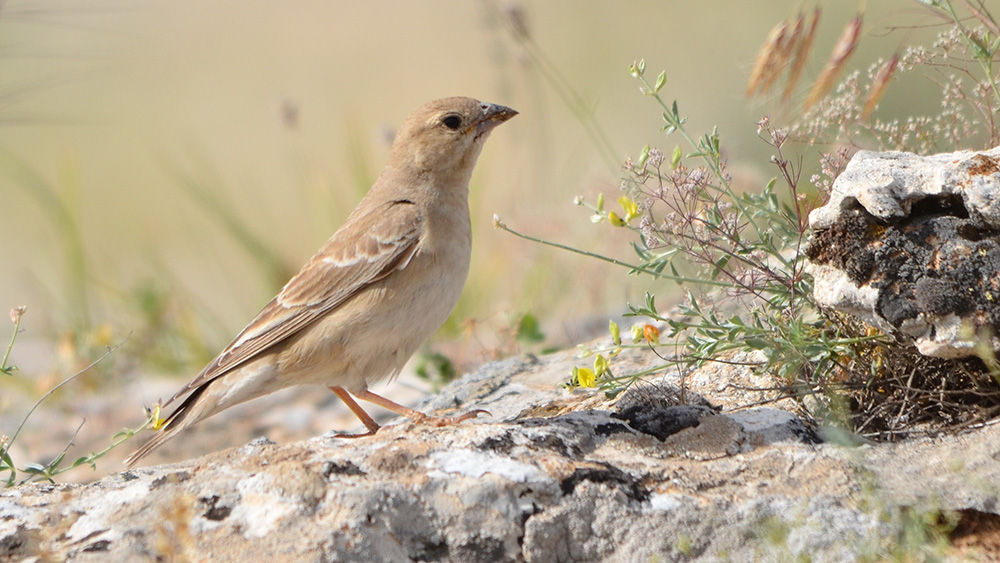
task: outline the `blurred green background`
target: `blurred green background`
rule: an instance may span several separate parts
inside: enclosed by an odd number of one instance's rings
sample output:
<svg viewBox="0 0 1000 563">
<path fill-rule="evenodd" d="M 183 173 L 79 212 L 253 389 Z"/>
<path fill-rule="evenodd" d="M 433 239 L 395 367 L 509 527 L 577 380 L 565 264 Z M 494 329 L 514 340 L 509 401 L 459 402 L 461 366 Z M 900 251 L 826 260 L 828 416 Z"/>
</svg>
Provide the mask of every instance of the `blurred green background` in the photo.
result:
<svg viewBox="0 0 1000 563">
<path fill-rule="evenodd" d="M 676 99 L 695 133 L 718 126 L 737 183 L 753 190 L 770 178 L 767 146 L 756 137 L 755 123 L 765 112 L 785 121 L 799 109 L 743 97 L 753 59 L 773 25 L 815 4 L 796 1 L 661 1 L 583 2 L 566 0 L 401 2 L 397 1 L 125 1 L 11 0 L 0 4 L 0 204 L 4 214 L 0 242 L 0 307 L 27 306 L 24 341 L 13 356 L 24 372 L 52 370 L 56 349 L 116 343 L 132 332 L 128 348 L 159 350 L 143 371 L 195 370 L 224 346 L 346 217 L 382 167 L 394 128 L 414 107 L 439 96 L 466 95 L 511 106 L 522 114 L 493 134 L 473 178 L 474 263 L 466 291 L 444 336 L 486 351 L 500 347 L 515 317 L 528 311 L 540 319 L 551 343 L 571 345 L 575 326 L 596 318 L 600 326 L 648 289 L 667 294 L 674 289 L 626 280 L 624 271 L 517 239 L 491 227 L 494 212 L 515 230 L 615 256 L 630 257 L 625 234 L 589 221 L 589 211 L 572 203 L 575 196 L 617 198 L 623 160 L 648 144 L 670 151 L 677 142 L 661 136 L 659 112 L 625 70 L 634 60 L 645 57 L 651 75 L 667 70 L 666 99 Z M 852 67 L 858 68 L 933 34 L 925 13 L 914 0 L 882 0 L 865 5 L 865 32 Z M 852 2 L 827 2 L 802 89 L 816 76 L 841 29 L 862 6 Z M 936 105 L 937 89 L 927 83 L 908 88 L 895 85 L 882 103 L 889 117 Z M 807 167 L 815 167 L 821 148 L 800 146 Z"/>
</svg>

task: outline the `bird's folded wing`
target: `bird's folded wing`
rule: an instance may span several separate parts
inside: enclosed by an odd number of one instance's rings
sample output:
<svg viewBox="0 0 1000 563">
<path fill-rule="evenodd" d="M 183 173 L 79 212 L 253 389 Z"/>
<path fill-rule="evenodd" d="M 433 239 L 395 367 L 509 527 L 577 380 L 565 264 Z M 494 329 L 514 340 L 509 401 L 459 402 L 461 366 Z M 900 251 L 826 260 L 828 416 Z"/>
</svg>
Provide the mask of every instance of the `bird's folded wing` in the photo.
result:
<svg viewBox="0 0 1000 563">
<path fill-rule="evenodd" d="M 341 305 L 357 292 L 406 266 L 418 247 L 423 227 L 421 215 L 412 202 L 405 200 L 389 202 L 358 217 L 352 217 L 284 287 L 281 291 L 232 342 L 196 377 L 169 400 L 167 404 L 262 353 L 296 333 L 314 321 Z"/>
</svg>

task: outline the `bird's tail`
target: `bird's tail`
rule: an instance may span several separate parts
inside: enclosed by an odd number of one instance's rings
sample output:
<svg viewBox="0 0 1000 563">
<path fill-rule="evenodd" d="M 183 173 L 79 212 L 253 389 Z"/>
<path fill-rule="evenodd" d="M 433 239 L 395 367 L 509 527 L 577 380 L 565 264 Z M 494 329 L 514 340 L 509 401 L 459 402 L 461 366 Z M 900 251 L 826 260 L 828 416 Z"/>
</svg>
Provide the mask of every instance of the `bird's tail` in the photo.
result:
<svg viewBox="0 0 1000 563">
<path fill-rule="evenodd" d="M 155 436 L 146 442 L 139 448 L 128 456 L 123 462 L 126 467 L 131 469 L 144 457 L 174 436 L 183 428 L 181 426 L 176 428 L 166 428 L 159 430 Z"/>
<path fill-rule="evenodd" d="M 167 418 L 154 436 L 123 460 L 123 464 L 130 469 L 136 465 L 140 460 L 188 427 L 201 419 L 197 417 L 191 417 L 191 407 L 206 389 L 208 385 L 203 385 L 188 396 Z"/>
</svg>

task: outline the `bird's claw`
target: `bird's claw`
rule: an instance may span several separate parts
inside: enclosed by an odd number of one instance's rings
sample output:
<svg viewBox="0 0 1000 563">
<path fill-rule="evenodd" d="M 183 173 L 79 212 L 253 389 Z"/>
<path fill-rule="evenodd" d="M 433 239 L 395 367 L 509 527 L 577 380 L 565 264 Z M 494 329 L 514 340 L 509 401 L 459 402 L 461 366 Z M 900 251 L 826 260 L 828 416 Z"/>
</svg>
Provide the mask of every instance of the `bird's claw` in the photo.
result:
<svg viewBox="0 0 1000 563">
<path fill-rule="evenodd" d="M 488 416 L 493 416 L 488 411 L 481 409 L 475 409 L 477 410 L 470 411 L 458 416 L 442 417 L 428 417 L 423 420 L 413 422 L 434 424 L 436 426 L 443 426 L 460 423 L 466 420 L 477 418 L 479 414 L 484 414 Z"/>
<path fill-rule="evenodd" d="M 375 435 L 381 427 L 374 430 L 370 430 L 366 432 L 356 434 L 342 433 L 334 434 L 333 437 L 335 438 L 354 439 L 367 437 Z"/>
</svg>

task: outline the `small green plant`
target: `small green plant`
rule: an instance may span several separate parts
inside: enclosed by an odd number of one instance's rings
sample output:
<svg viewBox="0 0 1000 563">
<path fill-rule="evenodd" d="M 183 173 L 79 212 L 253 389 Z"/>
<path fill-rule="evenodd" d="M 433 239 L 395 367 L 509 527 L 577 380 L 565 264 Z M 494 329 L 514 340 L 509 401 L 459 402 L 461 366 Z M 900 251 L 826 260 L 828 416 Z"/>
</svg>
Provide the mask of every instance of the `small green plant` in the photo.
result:
<svg viewBox="0 0 1000 563">
<path fill-rule="evenodd" d="M 520 234 L 496 218 L 495 225 L 518 236 L 625 267 L 630 274 L 680 284 L 687 292 L 677 314 L 660 312 L 652 289 L 641 303 L 628 303 L 628 314 L 638 319 L 631 343 L 623 342 L 618 326 L 611 323 L 611 345 L 583 349 L 583 357 L 593 356 L 593 364 L 576 366 L 567 385 L 599 388 L 613 396 L 639 379 L 674 366 L 693 366 L 710 361 L 732 361 L 731 352 L 746 352 L 739 361 L 778 378 L 789 396 L 819 398 L 807 404 L 815 417 L 870 436 L 890 439 L 907 433 L 918 420 L 943 429 L 983 421 L 1000 413 L 994 388 L 984 385 L 982 362 L 927 359 L 852 317 L 823 308 L 812 297 L 812 279 L 805 273 L 809 210 L 816 207 L 857 148 L 924 150 L 958 150 L 965 143 L 997 144 L 1000 130 L 1000 29 L 982 4 L 968 5 L 972 18 L 959 17 L 949 0 L 920 2 L 951 24 L 930 49 L 914 48 L 872 65 L 864 81 L 846 67 L 862 35 L 862 15 L 849 21 L 807 95 L 805 115 L 788 126 L 776 126 L 767 115 L 757 123 L 757 135 L 771 147 L 775 177 L 757 191 L 739 191 L 732 185 L 718 129 L 698 137 L 690 133 L 677 101 L 667 102 L 661 95 L 668 82 L 665 71 L 648 79 L 644 60 L 628 67 L 643 93 L 658 105 L 663 121 L 661 131 L 680 142 L 669 152 L 647 146 L 624 164 L 625 174 L 616 206 L 608 206 L 601 194 L 593 205 L 578 197 L 576 204 L 589 206 L 592 221 L 631 232 L 636 260 L 629 262 Z M 795 89 L 817 30 L 819 10 L 775 27 L 754 65 L 747 94 L 763 95 L 786 73 L 785 101 Z M 934 117 L 881 121 L 876 109 L 897 74 L 922 69 L 942 88 L 942 110 Z M 639 373 L 616 374 L 613 359 L 624 347 L 646 347 L 663 362 Z M 804 174 L 803 156 L 789 156 L 794 147 L 830 146 L 812 175 Z M 962 78 L 975 77 L 975 85 L 966 85 Z"/>
<path fill-rule="evenodd" d="M 78 426 L 73 438 L 53 459 L 46 463 L 28 463 L 18 468 L 11 454 L 11 449 L 28 420 L 39 405 L 59 389 L 88 371 L 116 351 L 123 342 L 113 347 L 108 347 L 103 355 L 81 370 L 67 378 L 44 394 L 29 410 L 12 435 L 0 434 L 0 475 L 7 474 L 3 481 L 5 488 L 34 481 L 45 481 L 54 482 L 55 476 L 80 466 L 89 466 L 96 470 L 96 461 L 154 422 L 156 415 L 152 412 L 144 425 L 137 429 L 126 429 L 113 436 L 110 445 L 102 450 L 79 457 L 68 464 L 64 464 L 69 450 L 73 445 L 73 440 L 84 424 Z M 10 363 L 10 355 L 17 337 L 26 308 L 22 306 L 10 310 L 10 317 L 14 325 L 14 330 L 0 366 L 0 373 L 11 376 L 18 368 Z"/>
<path fill-rule="evenodd" d="M 526 312 L 518 316 L 514 328 L 514 340 L 518 342 L 526 345 L 542 343 L 545 339 L 545 335 L 541 328 L 539 321 L 535 315 Z"/>
<path fill-rule="evenodd" d="M 14 365 L 10 364 L 10 355 L 17 337 L 20 331 L 20 326 L 21 320 L 26 310 L 26 306 L 21 306 L 11 309 L 10 314 L 11 321 L 14 325 L 14 329 L 2 360 L 0 363 L 0 372 L 4 375 L 11 375 L 19 369 Z"/>
<path fill-rule="evenodd" d="M 667 80 L 661 72 L 653 83 L 647 82 L 643 60 L 631 65 L 628 72 L 641 83 L 642 92 L 656 101 L 662 110 L 665 133 L 678 135 L 688 148 L 687 153 L 679 144 L 668 159 L 660 150 L 646 146 L 637 158 L 624 163 L 628 176 L 623 182 L 618 211 L 606 209 L 603 196 L 590 206 L 593 221 L 634 232 L 632 247 L 639 260 L 632 264 L 597 256 L 630 269 L 630 273 L 671 281 L 689 288 L 680 315 L 662 315 L 651 292 L 641 304 L 628 304 L 630 316 L 647 319 L 634 333 L 632 345 L 651 348 L 665 363 L 637 374 L 616 376 L 607 363 L 623 346 L 617 325 L 611 327 L 613 346 L 609 349 L 584 351 L 595 356 L 594 366 L 575 369 L 570 384 L 588 387 L 599 386 L 614 395 L 638 379 L 679 362 L 702 363 L 733 350 L 759 350 L 761 359 L 756 367 L 780 376 L 789 384 L 822 381 L 839 366 L 843 357 L 852 356 L 855 343 L 880 337 L 848 335 L 827 319 L 812 298 L 810 280 L 804 273 L 805 258 L 798 252 L 806 236 L 808 206 L 798 187 L 800 168 L 787 159 L 782 150 L 787 137 L 762 119 L 759 130 L 776 151 L 772 161 L 789 193 L 784 198 L 777 192 L 777 178 L 767 183 L 760 192 L 736 193 L 721 154 L 721 138 L 717 130 L 696 139 L 687 130 L 677 102 L 668 103 L 659 95 Z M 718 294 L 705 293 L 706 289 L 721 290 L 739 305 L 725 315 L 710 301 L 719 299 Z M 657 325 L 667 327 L 662 338 Z M 498 226 L 512 232 L 501 221 Z"/>
<path fill-rule="evenodd" d="M 446 385 L 455 379 L 457 375 L 456 367 L 449 357 L 439 352 L 427 348 L 418 358 L 415 369 L 415 373 L 419 378 L 428 382 L 431 384 L 432 389 L 437 390 Z"/>
</svg>

